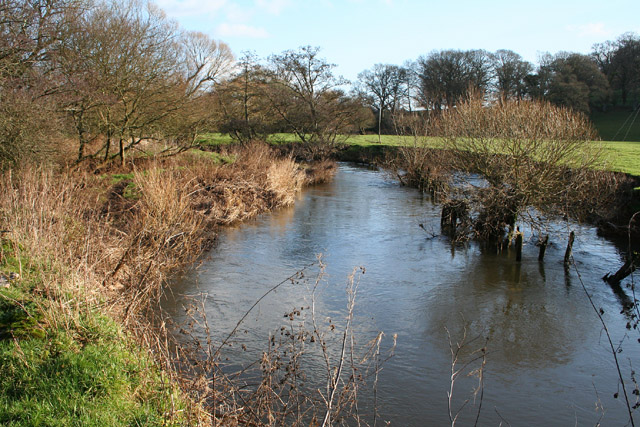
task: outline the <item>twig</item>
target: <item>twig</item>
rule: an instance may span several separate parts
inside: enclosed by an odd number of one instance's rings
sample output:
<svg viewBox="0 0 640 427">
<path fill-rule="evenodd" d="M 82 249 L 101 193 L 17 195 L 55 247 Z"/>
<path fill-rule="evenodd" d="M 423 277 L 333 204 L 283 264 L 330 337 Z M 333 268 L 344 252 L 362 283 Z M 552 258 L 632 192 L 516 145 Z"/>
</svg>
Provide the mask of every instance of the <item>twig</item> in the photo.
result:
<svg viewBox="0 0 640 427">
<path fill-rule="evenodd" d="M 347 322 L 344 329 L 340 356 L 337 369 L 334 378 L 330 380 L 330 388 L 327 401 L 327 410 L 322 425 L 324 427 L 331 424 L 331 415 L 332 405 L 335 395 L 337 389 L 337 385 L 341 376 L 345 357 L 347 338 L 350 330 L 353 317 L 353 313 L 359 280 L 354 283 L 354 279 L 357 269 L 354 269 L 349 279 L 349 286 L 347 290 L 349 296 Z M 360 267 L 361 271 L 364 272 L 364 268 Z"/>
<path fill-rule="evenodd" d="M 268 295 L 276 290 L 283 285 L 288 282 L 292 282 L 295 278 L 300 276 L 303 272 L 312 266 L 316 264 L 316 261 L 307 265 L 271 288 L 260 297 L 245 313 L 242 317 L 237 323 L 233 329 L 222 342 L 216 350 L 214 354 L 217 357 L 220 351 L 228 341 L 235 333 L 239 327 L 243 322 L 252 310 Z"/>
<path fill-rule="evenodd" d="M 596 308 L 595 304 L 591 296 L 587 290 L 576 264 L 575 259 L 571 256 L 571 262 L 578 277 L 578 279 L 584 292 L 587 297 L 589 302 L 601 323 L 606 336 L 614 359 L 617 372 L 622 388 L 630 423 L 632 427 L 635 427 L 631 406 L 626 389 L 625 382 L 621 370 L 617 354 L 618 353 L 612 341 L 610 333 L 602 315 L 602 312 Z"/>
</svg>

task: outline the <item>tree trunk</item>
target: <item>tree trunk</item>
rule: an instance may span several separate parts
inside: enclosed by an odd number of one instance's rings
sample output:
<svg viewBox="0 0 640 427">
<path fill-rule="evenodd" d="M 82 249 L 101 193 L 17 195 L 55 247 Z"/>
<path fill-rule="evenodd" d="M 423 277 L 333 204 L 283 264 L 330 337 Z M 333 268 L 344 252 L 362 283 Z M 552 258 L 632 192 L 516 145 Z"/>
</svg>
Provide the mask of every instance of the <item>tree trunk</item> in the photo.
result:
<svg viewBox="0 0 640 427">
<path fill-rule="evenodd" d="M 574 242 L 575 236 L 575 232 L 571 230 L 569 237 L 569 241 L 566 250 L 564 258 L 564 265 L 567 266 L 569 265 L 571 256 L 572 254 L 572 250 Z"/>
<path fill-rule="evenodd" d="M 382 112 L 382 108 L 379 108 L 378 119 L 378 142 L 381 143 L 381 130 Z"/>
<path fill-rule="evenodd" d="M 516 234 L 516 261 L 519 262 L 522 260 L 522 256 L 523 238 L 523 233 L 519 231 Z"/>
<path fill-rule="evenodd" d="M 108 131 L 106 138 L 105 147 L 105 151 L 104 160 L 105 162 L 109 159 L 108 158 L 110 151 L 111 139 L 111 135 Z"/>
<path fill-rule="evenodd" d="M 83 123 L 83 115 L 81 111 L 77 116 L 74 113 L 73 115 L 76 122 L 76 128 L 78 135 L 79 144 L 78 153 L 78 157 L 77 161 L 80 162 L 83 160 L 86 143 L 87 142 L 84 136 L 85 133 Z"/>
<path fill-rule="evenodd" d="M 123 138 L 120 138 L 119 141 L 119 154 L 121 166 L 124 166 L 125 162 L 124 143 L 124 142 Z"/>
<path fill-rule="evenodd" d="M 86 142 L 84 141 L 82 137 L 80 137 L 77 162 L 81 162 L 83 160 L 84 156 L 84 150 Z"/>
</svg>

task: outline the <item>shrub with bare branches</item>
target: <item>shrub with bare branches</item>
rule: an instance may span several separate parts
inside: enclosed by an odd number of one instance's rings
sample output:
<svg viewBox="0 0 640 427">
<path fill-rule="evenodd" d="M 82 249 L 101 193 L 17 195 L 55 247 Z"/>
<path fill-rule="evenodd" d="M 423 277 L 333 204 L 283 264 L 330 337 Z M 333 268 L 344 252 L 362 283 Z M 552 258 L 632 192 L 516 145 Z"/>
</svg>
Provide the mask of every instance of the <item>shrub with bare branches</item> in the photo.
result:
<svg viewBox="0 0 640 427">
<path fill-rule="evenodd" d="M 593 142 L 594 134 L 587 118 L 568 109 L 537 101 L 505 100 L 490 106 L 480 97 L 470 97 L 455 108 L 445 111 L 439 121 L 439 130 L 443 136 L 444 148 L 453 151 L 451 167 L 461 173 L 456 176 L 457 197 L 468 197 L 477 214 L 476 231 L 484 237 L 501 236 L 506 226 L 513 228 L 517 219 L 536 224 L 541 214 L 580 215 L 579 207 L 591 209 L 582 203 L 586 194 L 601 178 L 601 174 L 594 171 L 603 167 L 600 145 Z"/>
<path fill-rule="evenodd" d="M 404 185 L 415 187 L 423 191 L 427 191 L 434 195 L 442 196 L 447 194 L 449 178 L 451 172 L 450 152 L 433 147 L 432 129 L 433 125 L 430 114 L 406 113 L 404 114 L 395 114 L 394 121 L 398 134 L 402 135 L 403 143 L 396 149 L 387 153 L 384 166 Z"/>
</svg>

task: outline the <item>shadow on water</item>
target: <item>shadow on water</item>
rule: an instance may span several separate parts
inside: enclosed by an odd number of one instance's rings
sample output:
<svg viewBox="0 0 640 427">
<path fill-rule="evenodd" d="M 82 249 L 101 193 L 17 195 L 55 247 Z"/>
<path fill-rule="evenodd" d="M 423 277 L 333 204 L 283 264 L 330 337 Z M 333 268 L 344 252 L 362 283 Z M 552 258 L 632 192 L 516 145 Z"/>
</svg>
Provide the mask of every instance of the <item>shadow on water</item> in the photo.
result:
<svg viewBox="0 0 640 427">
<path fill-rule="evenodd" d="M 522 262 L 516 262 L 514 252 L 508 249 L 500 253 L 473 243 L 458 246 L 439 234 L 440 209 L 429 197 L 388 180 L 378 172 L 343 163 L 334 181 L 304 191 L 295 207 L 259 217 L 254 221 L 221 231 L 217 244 L 204 264 L 173 285 L 173 297 L 164 304 L 167 312 L 179 320 L 184 296 L 204 292 L 208 295 L 206 310 L 210 323 L 215 326 L 213 340 L 221 340 L 235 325 L 239 318 L 266 290 L 323 253 L 328 275 L 316 305 L 323 318 L 339 319 L 345 317 L 345 278 L 354 266 L 366 266 L 356 304 L 355 330 L 360 343 L 365 343 L 381 331 L 399 334 L 396 355 L 379 375 L 378 394 L 381 416 L 396 425 L 448 424 L 446 396 L 450 372 L 450 351 L 446 329 L 455 340 L 464 335 L 489 339 L 482 423 L 492 425 L 506 420 L 513 424 L 544 425 L 595 424 L 604 413 L 596 409 L 596 402 L 606 409 L 602 423 L 625 424 L 627 419 L 622 403 L 612 397 L 618 388 L 612 359 L 602 340 L 600 326 L 572 269 L 565 272 L 563 260 L 567 224 L 559 224 L 543 262 L 537 261 L 538 249 L 532 242 L 525 242 Z M 632 303 L 623 288 L 611 290 L 599 278 L 620 263 L 624 249 L 598 236 L 594 228 L 569 224 L 577 235 L 574 251 L 577 267 L 588 290 L 605 313 L 616 342 L 624 340 L 629 314 L 622 309 Z M 267 336 L 282 325 L 284 313 L 309 304 L 309 288 L 288 286 L 263 301 L 242 326 L 242 343 L 248 351 L 229 350 L 229 358 L 242 365 L 259 359 Z M 463 380 L 458 390 L 460 400 L 470 397 L 472 380 Z M 640 359 L 639 349 L 631 344 L 624 354 L 632 364 Z M 461 424 L 473 423 L 476 414 L 472 407 L 460 417 Z M 365 412 L 370 396 L 364 393 L 362 407 Z"/>
</svg>

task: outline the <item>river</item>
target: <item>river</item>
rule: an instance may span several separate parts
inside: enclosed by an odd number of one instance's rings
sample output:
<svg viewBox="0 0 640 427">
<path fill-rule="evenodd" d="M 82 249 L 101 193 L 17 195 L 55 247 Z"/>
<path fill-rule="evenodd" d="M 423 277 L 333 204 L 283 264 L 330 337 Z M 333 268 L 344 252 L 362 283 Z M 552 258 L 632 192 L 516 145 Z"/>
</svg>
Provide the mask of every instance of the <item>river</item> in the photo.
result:
<svg viewBox="0 0 640 427">
<path fill-rule="evenodd" d="M 522 263 L 515 262 L 515 254 L 508 251 L 499 254 L 475 244 L 455 245 L 439 233 L 439 207 L 418 190 L 402 187 L 380 172 L 349 164 L 341 164 L 334 181 L 304 190 L 294 206 L 221 231 L 216 245 L 200 265 L 175 281 L 163 308 L 178 321 L 184 318 L 182 307 L 189 298 L 205 293 L 205 310 L 217 344 L 231 331 L 242 316 L 268 290 L 322 254 L 327 270 L 315 297 L 315 312 L 326 328 L 330 317 L 340 332 L 347 312 L 346 281 L 354 267 L 365 266 L 366 273 L 360 276 L 353 321 L 354 336 L 361 346 L 383 331 L 382 354 L 387 354 L 397 333 L 397 344 L 393 357 L 384 364 L 377 383 L 378 418 L 399 426 L 448 425 L 447 397 L 451 373 L 451 351 L 447 330 L 455 346 L 466 332 L 468 339 L 458 367 L 471 357 L 470 352 L 486 345 L 487 350 L 479 425 L 613 425 L 626 425 L 628 417 L 609 344 L 600 322 L 583 289 L 581 280 L 604 318 L 615 345 L 622 343 L 619 361 L 626 382 L 640 360 L 639 333 L 625 328 L 632 315 L 622 310 L 625 296 L 615 292 L 599 278 L 622 264 L 622 246 L 598 236 L 594 227 L 558 223 L 543 263 L 537 261 L 538 249 L 526 235 Z M 223 356 L 232 360 L 229 371 L 259 359 L 268 344 L 268 336 L 288 324 L 284 315 L 296 309 L 310 309 L 314 269 L 309 270 L 306 284 L 286 283 L 265 298 L 249 315 Z M 464 376 L 455 383 L 453 399 L 454 409 L 471 399 L 460 413 L 459 425 L 474 424 L 481 395 L 472 398 L 477 378 Z M 574 254 L 577 270 L 564 271 L 563 258 L 569 228 L 576 231 Z M 361 410 L 367 422 L 372 423 L 373 394 L 363 390 Z M 322 364 L 309 363 L 309 383 L 324 384 Z M 478 360 L 470 368 L 480 367 Z"/>
</svg>

